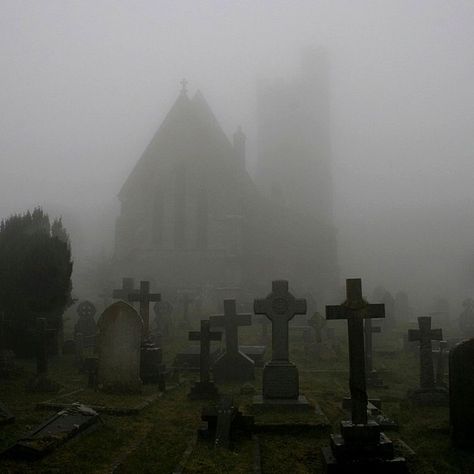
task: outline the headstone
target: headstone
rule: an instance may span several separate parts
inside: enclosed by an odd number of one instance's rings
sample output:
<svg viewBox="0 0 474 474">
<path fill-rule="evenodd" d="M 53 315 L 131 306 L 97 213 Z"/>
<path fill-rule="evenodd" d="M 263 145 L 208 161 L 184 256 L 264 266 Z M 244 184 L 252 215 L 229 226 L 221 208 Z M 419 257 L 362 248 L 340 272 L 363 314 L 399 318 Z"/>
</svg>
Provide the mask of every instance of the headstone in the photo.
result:
<svg viewBox="0 0 474 474">
<path fill-rule="evenodd" d="M 251 435 L 254 422 L 253 416 L 243 415 L 234 404 L 231 398 L 227 397 L 223 397 L 216 406 L 207 407 L 203 408 L 201 418 L 203 422 L 207 422 L 207 427 L 199 429 L 198 433 L 200 437 L 213 440 L 216 447 L 221 447 L 227 449 L 231 447 L 231 442 L 241 433 Z"/>
<path fill-rule="evenodd" d="M 1 454 L 3 456 L 24 459 L 39 459 L 70 439 L 93 429 L 99 420 L 98 413 L 86 406 L 79 404 L 73 404 L 72 406 L 59 412 L 45 422 L 34 429 L 28 434 L 20 439 L 11 447 Z"/>
<path fill-rule="evenodd" d="M 395 457 L 392 443 L 382 431 L 380 426 L 377 422 L 368 420 L 367 411 L 368 400 L 366 390 L 366 385 L 363 320 L 370 318 L 383 318 L 385 313 L 383 304 L 370 304 L 362 298 L 361 279 L 347 279 L 346 284 L 346 300 L 341 306 L 326 306 L 326 316 L 327 320 L 340 319 L 346 319 L 348 323 L 350 377 L 351 407 L 351 421 L 341 421 L 340 427 L 341 433 L 331 435 L 331 446 L 323 449 L 323 463 L 327 473 L 374 472 L 407 472 L 405 459 Z"/>
<path fill-rule="evenodd" d="M 142 383 L 140 376 L 141 341 L 142 340 L 143 324 L 142 319 L 132 306 L 122 301 L 118 301 L 105 309 L 98 321 L 99 334 L 98 341 L 99 360 L 98 365 L 98 388 L 108 391 L 127 392 L 140 392 Z"/>
<path fill-rule="evenodd" d="M 161 295 L 156 293 L 150 293 L 150 283 L 147 281 L 140 281 L 140 290 L 129 294 L 129 302 L 139 302 L 139 311 L 144 325 L 144 329 L 141 350 L 141 358 L 140 377 L 144 383 L 159 383 L 162 389 L 164 389 L 165 379 L 165 367 L 162 363 L 162 349 L 156 345 L 151 336 L 149 330 L 149 306 L 151 302 L 159 302 L 161 299 Z"/>
<path fill-rule="evenodd" d="M 373 354 L 374 354 L 372 341 L 372 337 L 374 333 L 380 333 L 382 329 L 378 326 L 372 326 L 372 320 L 369 318 L 364 320 L 364 328 L 365 350 L 366 378 L 367 386 L 372 387 L 376 387 L 380 388 L 384 387 L 383 381 L 378 373 L 373 366 Z"/>
<path fill-rule="evenodd" d="M 474 339 L 469 339 L 458 344 L 450 351 L 449 358 L 449 402 L 450 414 L 451 436 L 454 443 L 458 446 L 472 449 L 474 446 L 474 374 Z"/>
<path fill-rule="evenodd" d="M 212 332 L 210 328 L 210 322 L 207 320 L 201 320 L 201 326 L 200 331 L 191 331 L 188 338 L 192 341 L 200 341 L 200 380 L 194 384 L 188 396 L 191 400 L 208 399 L 218 398 L 218 392 L 217 388 L 210 378 L 210 347 L 211 341 L 221 340 L 222 334 L 219 332 Z"/>
<path fill-rule="evenodd" d="M 46 318 L 36 318 L 36 376 L 27 383 L 27 391 L 38 392 L 55 392 L 59 390 L 60 386 L 48 377 L 48 362 L 47 339 L 47 322 Z"/>
<path fill-rule="evenodd" d="M 470 298 L 463 301 L 463 305 L 464 309 L 459 318 L 459 328 L 463 336 L 469 338 L 474 337 L 474 300 Z"/>
<path fill-rule="evenodd" d="M 239 351 L 238 338 L 238 326 L 251 326 L 251 314 L 238 314 L 236 310 L 236 302 L 232 299 L 226 299 L 224 302 L 224 314 L 211 316 L 210 323 L 212 328 L 224 328 L 226 346 L 224 353 L 217 359 L 212 368 L 214 379 L 218 382 L 242 382 L 254 379 L 254 369 L 255 365 L 252 359 Z"/>
<path fill-rule="evenodd" d="M 94 317 L 96 313 L 96 309 L 94 305 L 89 301 L 84 301 L 78 304 L 77 313 L 79 318 L 75 325 L 74 330 L 74 334 L 80 333 L 86 338 L 90 337 L 95 338 L 96 333 L 97 329 L 96 324 Z"/>
<path fill-rule="evenodd" d="M 446 405 L 448 401 L 448 391 L 443 387 L 437 387 L 435 383 L 434 372 L 432 348 L 432 340 L 442 340 L 442 329 L 431 329 L 431 317 L 418 317 L 419 330 L 411 329 L 407 332 L 409 341 L 419 341 L 420 367 L 420 388 L 409 392 L 408 396 L 415 404 L 422 405 L 432 405 L 437 406 L 442 405 Z"/>
<path fill-rule="evenodd" d="M 306 301 L 302 299 L 296 299 L 288 290 L 288 281 L 273 281 L 272 286 L 272 292 L 264 299 L 258 299 L 254 301 L 254 312 L 258 315 L 264 315 L 272 322 L 272 360 L 265 365 L 263 371 L 263 395 L 254 397 L 254 405 L 261 406 L 285 406 L 289 408 L 310 408 L 309 404 L 305 397 L 299 393 L 299 376 L 297 367 L 289 361 L 289 321 L 297 314 L 306 314 Z"/>
</svg>

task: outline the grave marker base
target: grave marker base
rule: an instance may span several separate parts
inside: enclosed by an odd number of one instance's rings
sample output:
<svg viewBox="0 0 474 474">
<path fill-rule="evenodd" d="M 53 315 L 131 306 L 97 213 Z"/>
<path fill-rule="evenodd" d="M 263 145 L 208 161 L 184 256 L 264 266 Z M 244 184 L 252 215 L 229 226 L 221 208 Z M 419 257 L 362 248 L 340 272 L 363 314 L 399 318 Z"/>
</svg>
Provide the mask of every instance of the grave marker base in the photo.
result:
<svg viewBox="0 0 474 474">
<path fill-rule="evenodd" d="M 264 366 L 263 373 L 263 399 L 281 399 L 298 400 L 299 392 L 299 376 L 297 367 L 292 363 L 285 361 L 271 361 Z"/>
<path fill-rule="evenodd" d="M 340 426 L 341 434 L 335 434 L 331 435 L 330 447 L 323 448 L 323 462 L 326 473 L 331 474 L 362 472 L 367 473 L 404 473 L 408 472 L 405 458 L 395 457 L 392 441 L 381 431 L 381 427 L 376 422 L 370 421 L 366 424 L 355 425 L 350 421 L 342 421 Z"/>
<path fill-rule="evenodd" d="M 300 395 L 295 399 L 285 399 L 265 398 L 261 395 L 256 395 L 253 399 L 253 408 L 257 410 L 280 409 L 286 409 L 289 411 L 314 411 L 316 407 L 308 401 L 304 395 Z"/>
</svg>

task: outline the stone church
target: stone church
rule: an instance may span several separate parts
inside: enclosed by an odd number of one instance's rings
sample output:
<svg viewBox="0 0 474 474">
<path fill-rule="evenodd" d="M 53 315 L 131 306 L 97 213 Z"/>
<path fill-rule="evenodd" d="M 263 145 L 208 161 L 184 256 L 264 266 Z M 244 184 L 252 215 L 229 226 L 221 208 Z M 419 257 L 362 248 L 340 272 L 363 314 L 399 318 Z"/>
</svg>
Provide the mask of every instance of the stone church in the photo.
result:
<svg viewBox="0 0 474 474">
<path fill-rule="evenodd" d="M 187 289 L 198 292 L 213 289 L 225 295 L 225 289 L 248 301 L 254 296 L 268 293 L 273 279 L 288 279 L 293 290 L 300 295 L 312 294 L 319 303 L 325 301 L 337 285 L 336 231 L 326 211 L 324 220 L 317 212 L 311 213 L 311 207 L 298 206 L 298 202 L 288 203 L 282 198 L 265 192 L 265 185 L 258 186 L 247 173 L 245 165 L 245 136 L 240 129 L 235 132 L 231 142 L 223 131 L 202 94 L 198 92 L 190 99 L 184 86 L 176 101 L 120 191 L 121 211 L 116 223 L 116 242 L 114 264 L 116 275 L 151 279 L 155 288 L 168 295 Z M 293 165 L 301 169 L 293 149 L 287 163 L 290 169 Z M 271 167 L 268 152 L 272 147 L 263 147 L 265 151 L 265 166 Z M 280 165 L 278 178 L 285 182 Z M 295 193 L 300 193 L 297 183 L 293 183 Z M 265 113 L 258 120 L 265 122 Z M 276 155 L 283 152 L 273 148 Z M 278 126 L 285 128 L 284 120 Z M 264 131 L 267 123 L 260 126 Z"/>
</svg>

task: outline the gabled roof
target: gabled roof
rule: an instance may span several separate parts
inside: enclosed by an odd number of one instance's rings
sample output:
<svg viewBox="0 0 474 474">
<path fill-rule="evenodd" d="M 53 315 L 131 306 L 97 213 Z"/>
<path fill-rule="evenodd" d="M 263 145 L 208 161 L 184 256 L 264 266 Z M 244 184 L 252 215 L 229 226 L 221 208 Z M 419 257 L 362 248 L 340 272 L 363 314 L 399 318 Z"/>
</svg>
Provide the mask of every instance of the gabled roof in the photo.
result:
<svg viewBox="0 0 474 474">
<path fill-rule="evenodd" d="M 163 157 L 175 154 L 177 159 L 181 159 L 183 154 L 190 154 L 199 143 L 213 144 L 215 148 L 223 151 L 223 155 L 232 156 L 232 146 L 219 124 L 202 94 L 199 90 L 191 100 L 183 90 L 177 99 L 127 179 L 119 193 L 119 198 L 122 200 L 143 189 L 144 183 L 148 182 L 153 178 L 158 165 Z"/>
</svg>

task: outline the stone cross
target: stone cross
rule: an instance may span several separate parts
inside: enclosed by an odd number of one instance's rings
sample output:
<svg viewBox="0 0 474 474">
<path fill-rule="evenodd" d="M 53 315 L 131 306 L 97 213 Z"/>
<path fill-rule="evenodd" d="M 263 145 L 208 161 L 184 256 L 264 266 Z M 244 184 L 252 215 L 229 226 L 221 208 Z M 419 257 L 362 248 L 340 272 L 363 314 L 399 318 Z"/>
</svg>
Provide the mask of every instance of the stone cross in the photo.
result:
<svg viewBox="0 0 474 474">
<path fill-rule="evenodd" d="M 305 299 L 296 299 L 288 290 L 288 281 L 272 281 L 272 292 L 264 299 L 256 299 L 254 302 L 254 314 L 265 315 L 272 323 L 272 360 L 289 361 L 289 345 L 288 328 L 289 322 L 296 314 L 306 314 L 307 308 Z"/>
<path fill-rule="evenodd" d="M 210 380 L 209 374 L 210 370 L 210 347 L 211 341 L 220 341 L 223 333 L 217 332 L 212 332 L 210 329 L 210 320 L 201 320 L 201 331 L 193 331 L 189 332 L 189 340 L 194 341 L 200 341 L 200 383 L 208 383 Z"/>
<path fill-rule="evenodd" d="M 239 352 L 238 339 L 238 326 L 251 326 L 251 314 L 237 314 L 236 309 L 236 303 L 235 299 L 224 299 L 224 315 L 215 315 L 210 317 L 210 322 L 211 326 L 224 328 L 225 332 L 226 352 L 230 354 Z"/>
<path fill-rule="evenodd" d="M 430 389 L 435 386 L 432 347 L 432 340 L 442 340 L 442 329 L 431 329 L 431 317 L 418 317 L 418 321 L 419 329 L 415 330 L 411 328 L 408 332 L 408 341 L 420 341 L 420 387 L 423 389 Z"/>
<path fill-rule="evenodd" d="M 140 281 L 140 290 L 133 292 L 128 295 L 128 301 L 133 302 L 140 302 L 139 311 L 141 316 L 143 320 L 144 328 L 144 338 L 147 339 L 149 335 L 149 306 L 150 302 L 157 302 L 161 300 L 161 295 L 157 293 L 150 293 L 150 281 Z"/>
<path fill-rule="evenodd" d="M 372 319 L 365 319 L 364 324 L 365 354 L 366 372 L 369 373 L 373 371 L 373 351 L 372 334 L 381 332 L 381 327 L 372 325 Z"/>
<path fill-rule="evenodd" d="M 134 279 L 129 277 L 124 277 L 122 280 L 122 288 L 113 290 L 112 295 L 113 299 L 120 299 L 126 302 L 130 301 L 129 300 L 129 295 L 132 293 L 138 291 L 133 287 L 135 286 L 134 281 Z"/>
<path fill-rule="evenodd" d="M 365 360 L 363 319 L 380 318 L 385 318 L 385 309 L 383 304 L 370 304 L 362 298 L 361 279 L 346 279 L 346 301 L 339 306 L 326 306 L 326 320 L 346 319 L 348 323 L 349 357 L 350 369 L 350 388 L 352 404 L 352 424 L 367 424 L 367 402 Z"/>
</svg>

